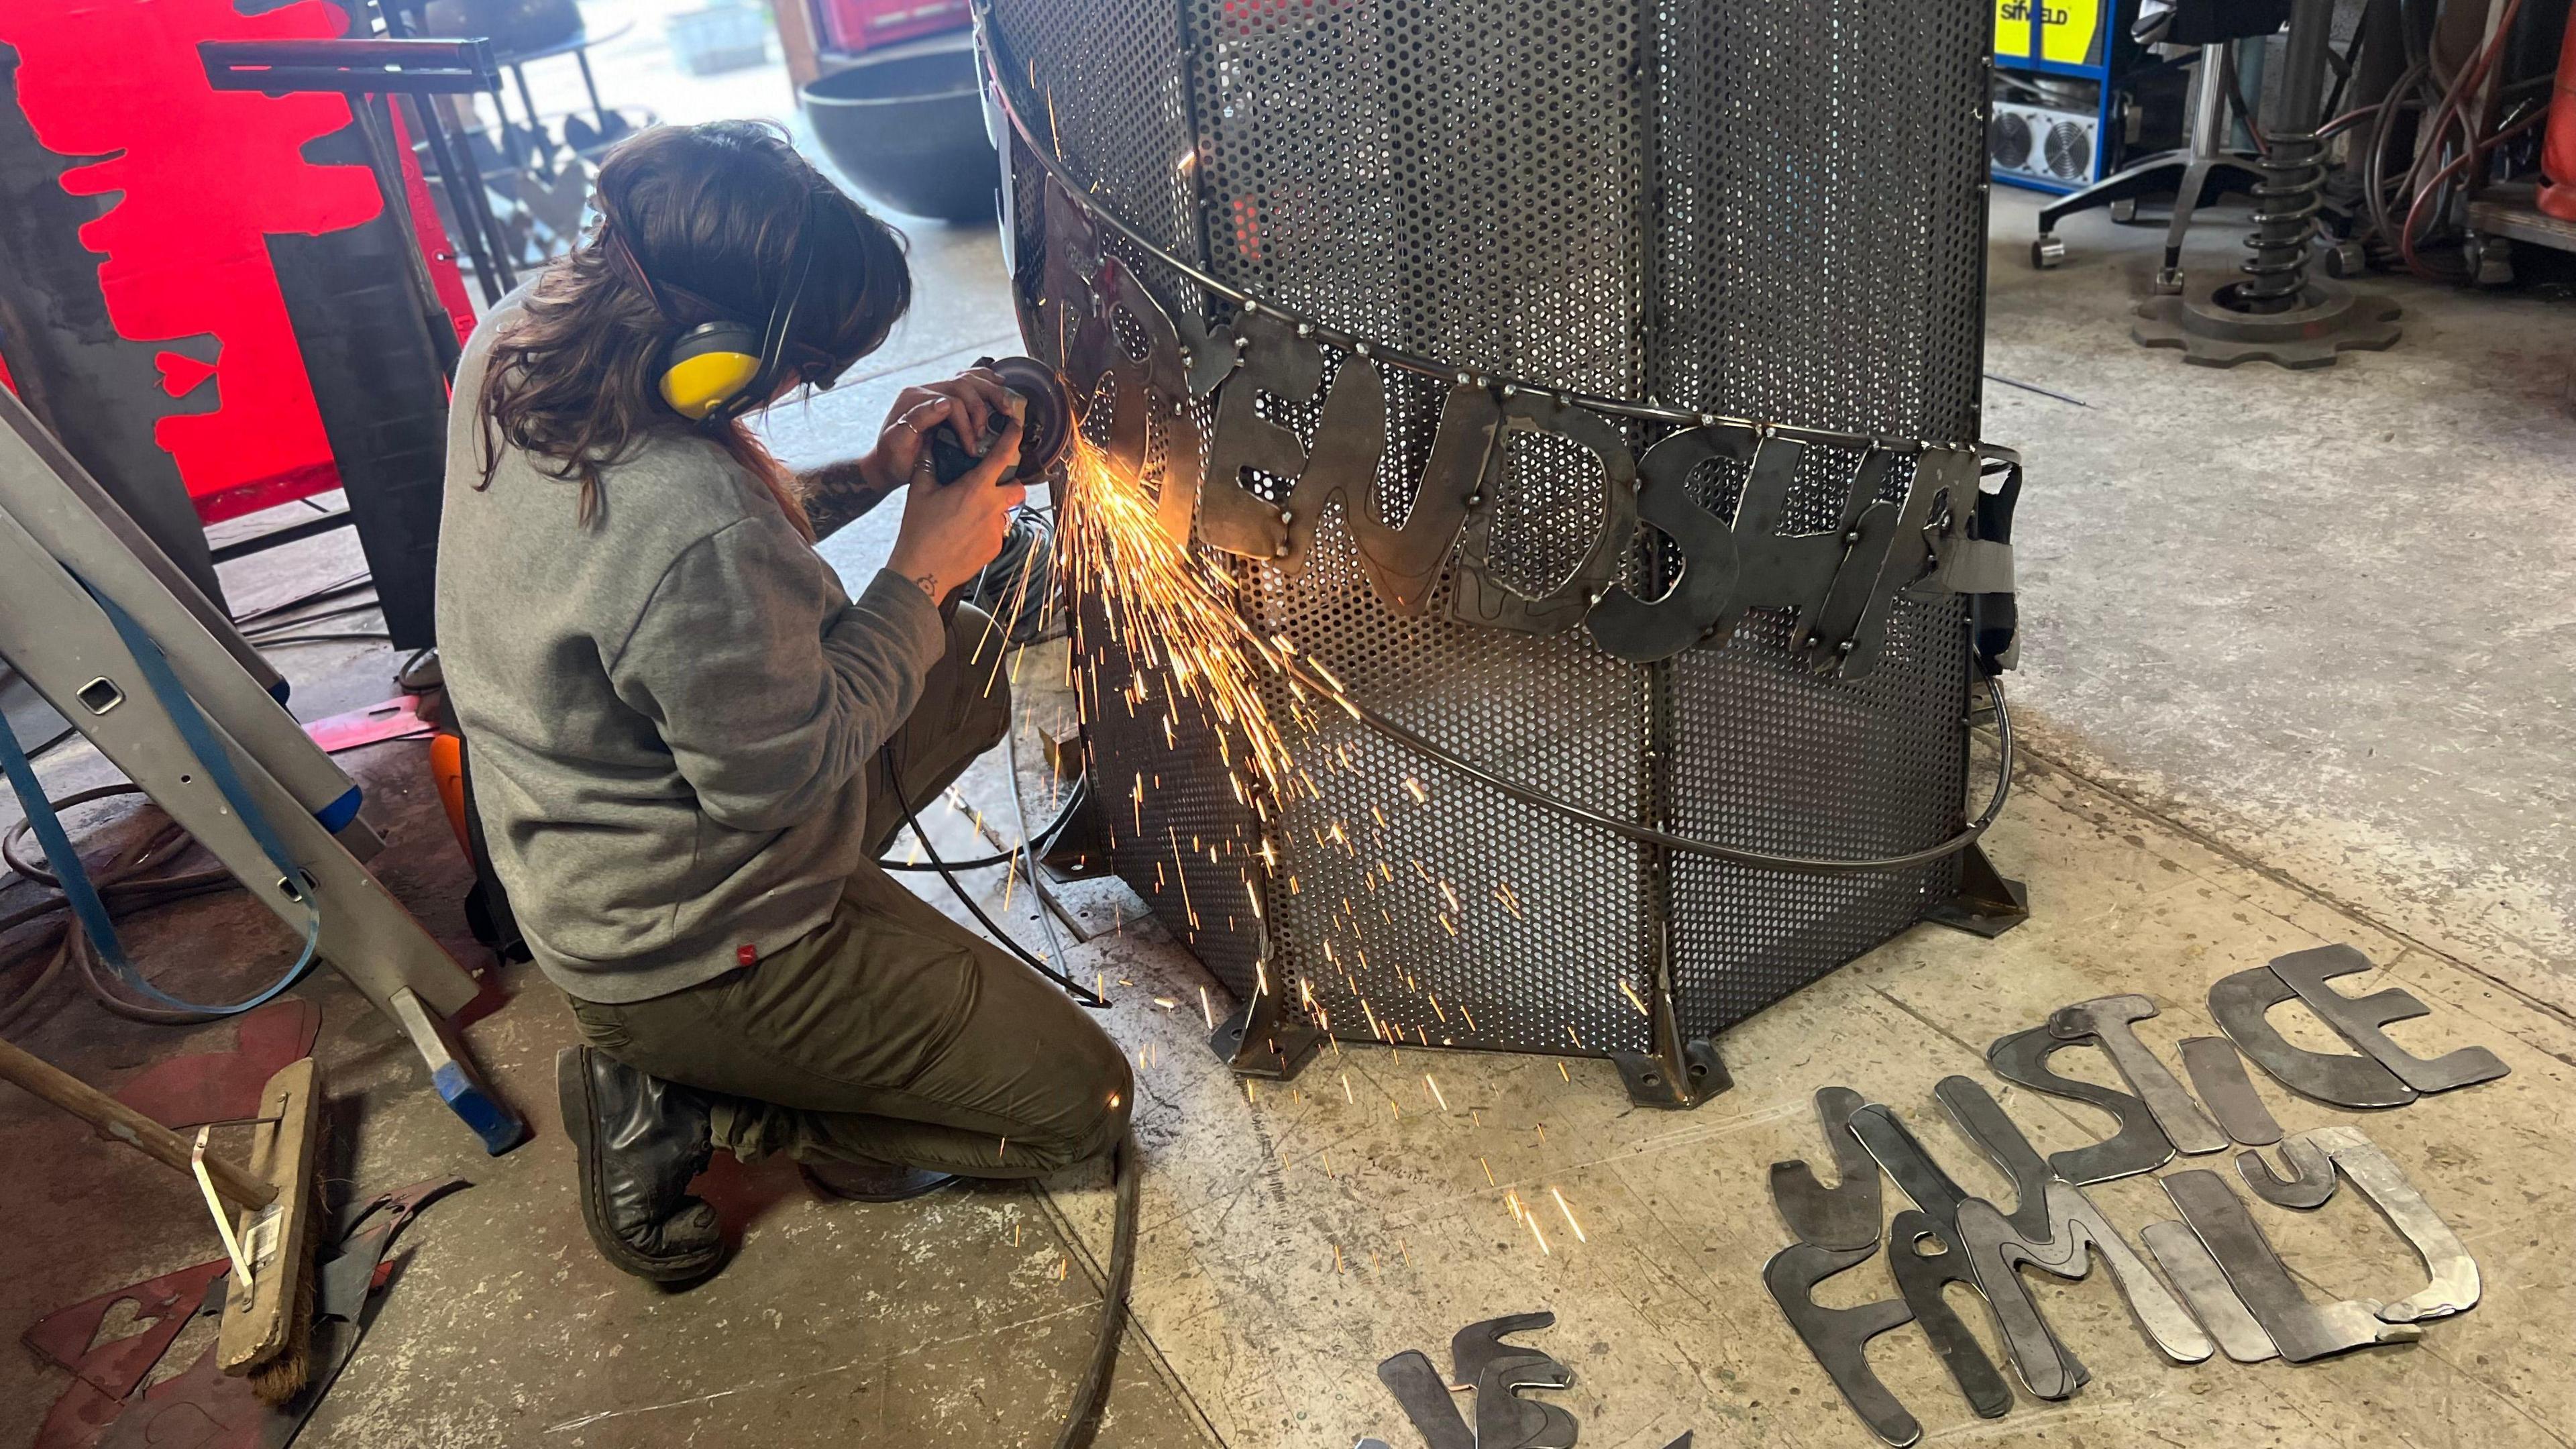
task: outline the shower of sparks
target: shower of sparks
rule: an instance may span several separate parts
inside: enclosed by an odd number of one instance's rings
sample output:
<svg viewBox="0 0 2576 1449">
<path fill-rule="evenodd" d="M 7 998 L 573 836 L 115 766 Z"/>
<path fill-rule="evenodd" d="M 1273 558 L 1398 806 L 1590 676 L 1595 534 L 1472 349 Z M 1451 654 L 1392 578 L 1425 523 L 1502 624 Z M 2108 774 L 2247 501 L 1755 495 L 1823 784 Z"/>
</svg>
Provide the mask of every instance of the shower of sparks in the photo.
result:
<svg viewBox="0 0 2576 1449">
<path fill-rule="evenodd" d="M 1620 989 L 1630 1003 L 1644 1016 L 1651 1018 L 1652 1014 L 1644 1001 L 1627 981 L 1623 980 L 1619 983 Z"/>
<path fill-rule="evenodd" d="M 1210 920 L 1238 930 L 1220 874 L 1190 881 L 1191 869 L 1235 872 L 1254 921 L 1275 924 L 1272 909 L 1302 892 L 1282 847 L 1305 836 L 1358 862 L 1367 900 L 1344 897 L 1320 946 L 1328 980 L 1337 973 L 1370 1027 L 1400 1070 L 1405 1039 L 1432 1046 L 1427 1027 L 1392 991 L 1395 982 L 1446 1029 L 1453 1008 L 1470 1034 L 1481 1031 L 1471 1007 L 1458 999 L 1444 1003 L 1403 966 L 1372 966 L 1367 943 L 1382 926 L 1396 930 L 1410 887 L 1400 886 L 1396 860 L 1405 860 L 1427 894 L 1417 899 L 1456 950 L 1469 945 L 1489 917 L 1527 920 L 1523 901 L 1508 881 L 1493 881 L 1485 891 L 1443 878 L 1396 846 L 1390 812 L 1432 803 L 1432 791 L 1416 776 L 1401 777 L 1402 797 L 1351 805 L 1347 818 L 1290 822 L 1293 807 L 1327 799 L 1317 774 L 1363 774 L 1350 749 L 1318 742 L 1325 704 L 1364 717 L 1335 673 L 1284 634 L 1264 635 L 1247 616 L 1241 582 L 1217 552 L 1193 549 L 1166 531 L 1153 480 L 1129 472 L 1077 431 L 1057 496 L 1056 567 L 1083 607 L 1071 611 L 1066 673 L 1079 722 L 1120 707 L 1179 755 L 1211 746 L 1234 798 L 1258 818 L 1234 829 L 1234 838 L 1192 836 L 1185 846 L 1167 818 L 1163 850 L 1153 850 L 1142 807 L 1164 781 L 1153 767 L 1133 771 L 1126 822 L 1105 811 L 1110 847 L 1154 858 L 1153 891 L 1175 891 L 1192 940 L 1203 927 L 1194 896 L 1210 895 Z M 1338 1056 L 1342 1047 L 1313 991 L 1298 978 L 1298 997 Z M 1129 667 L 1125 684 L 1103 677 L 1101 659 L 1123 656 Z M 1652 1014 L 1634 986 L 1619 987 L 1640 1013 Z M 1425 1085 L 1443 1113 L 1451 1110 L 1427 1073 Z M 1202 1015 L 1213 1032 L 1213 1003 L 1201 987 Z M 1267 887 L 1285 875 L 1286 895 L 1265 897 Z M 1191 151 L 1177 162 L 1184 175 L 1199 159 Z M 1588 1050 L 1570 1025 L 1565 1028 L 1576 1052 Z M 1394 1009 L 1381 1013 L 1366 993 Z M 1006 905 L 1015 878 L 1006 872 Z"/>
<path fill-rule="evenodd" d="M 1260 692 L 1261 679 L 1280 672 L 1286 649 L 1253 630 L 1234 604 L 1234 585 L 1211 555 L 1196 556 L 1163 530 L 1157 502 L 1138 478 L 1123 476 L 1098 448 L 1076 435 L 1059 522 L 1059 560 L 1076 591 L 1099 605 L 1111 638 L 1122 644 L 1140 666 L 1166 670 L 1171 704 L 1189 703 L 1220 728 L 1220 748 L 1239 741 L 1249 777 L 1277 800 L 1306 788 L 1281 725 Z"/>
<path fill-rule="evenodd" d="M 1588 1238 L 1575 1218 L 1561 1191 L 1551 1186 L 1550 1191 L 1566 1222 L 1579 1243 L 1588 1243 Z"/>
<path fill-rule="evenodd" d="M 1426 1072 L 1423 1077 L 1430 1095 L 1444 1113 L 1449 1110 L 1436 1082 L 1430 1074 Z"/>
</svg>

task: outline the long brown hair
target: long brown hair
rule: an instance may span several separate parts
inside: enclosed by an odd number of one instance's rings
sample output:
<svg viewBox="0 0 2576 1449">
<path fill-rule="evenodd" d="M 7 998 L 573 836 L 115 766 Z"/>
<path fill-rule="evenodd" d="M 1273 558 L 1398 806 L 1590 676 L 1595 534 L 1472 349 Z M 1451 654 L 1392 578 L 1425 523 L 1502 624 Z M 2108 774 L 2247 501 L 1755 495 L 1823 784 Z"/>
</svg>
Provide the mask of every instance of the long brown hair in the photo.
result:
<svg viewBox="0 0 2576 1449">
<path fill-rule="evenodd" d="M 510 446 L 552 463 L 544 472 L 580 484 L 577 515 L 586 524 L 601 506 L 602 471 L 629 457 L 647 437 L 698 431 L 716 441 L 771 492 L 788 518 L 810 539 L 813 532 L 792 476 L 735 416 L 692 425 L 661 401 L 658 385 L 664 352 L 677 331 L 724 318 L 760 328 L 786 281 L 800 229 L 810 227 L 811 272 L 790 333 L 790 345 L 845 362 L 877 348 L 909 304 L 910 282 L 901 237 L 822 176 L 771 122 L 727 121 L 647 130 L 619 144 L 600 165 L 597 186 L 598 225 L 583 244 L 549 264 L 490 353 L 478 401 L 487 488 L 500 459 L 493 432 Z M 622 266 L 607 235 L 612 228 L 635 264 Z"/>
</svg>

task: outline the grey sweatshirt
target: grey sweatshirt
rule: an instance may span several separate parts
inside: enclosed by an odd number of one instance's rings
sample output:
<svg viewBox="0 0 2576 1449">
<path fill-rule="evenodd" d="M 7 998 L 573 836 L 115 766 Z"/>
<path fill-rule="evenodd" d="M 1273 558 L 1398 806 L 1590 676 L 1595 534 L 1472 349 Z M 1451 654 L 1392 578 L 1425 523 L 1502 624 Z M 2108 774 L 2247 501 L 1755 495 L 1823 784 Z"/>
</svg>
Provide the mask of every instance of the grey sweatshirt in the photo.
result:
<svg viewBox="0 0 2576 1449">
<path fill-rule="evenodd" d="M 539 967 L 575 997 L 608 1004 L 646 999 L 703 982 L 793 941 L 821 925 L 863 853 L 865 764 L 910 712 L 946 640 L 938 612 L 915 584 L 881 571 L 854 602 L 764 489 L 713 442 L 676 428 L 603 471 L 599 509 L 587 525 L 577 521 L 578 482 L 551 477 L 507 444 L 487 490 L 475 407 L 494 333 L 519 311 L 514 295 L 478 326 L 458 366 L 449 431 L 435 609 L 444 675 L 470 755 L 474 797 L 492 860 Z"/>
</svg>

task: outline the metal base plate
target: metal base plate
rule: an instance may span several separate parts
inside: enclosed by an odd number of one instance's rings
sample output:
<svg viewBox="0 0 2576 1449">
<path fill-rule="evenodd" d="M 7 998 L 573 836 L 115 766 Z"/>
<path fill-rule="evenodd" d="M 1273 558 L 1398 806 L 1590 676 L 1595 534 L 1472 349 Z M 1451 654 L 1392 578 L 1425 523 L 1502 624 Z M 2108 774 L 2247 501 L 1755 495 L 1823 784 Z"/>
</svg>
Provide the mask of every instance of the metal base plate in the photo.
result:
<svg viewBox="0 0 2576 1449">
<path fill-rule="evenodd" d="M 1256 997 L 1220 1020 L 1210 1039 L 1211 1048 L 1237 1075 L 1282 1081 L 1294 1077 L 1321 1047 L 1324 1035 L 1311 1026 L 1286 1020 L 1274 1009 L 1268 1009 L 1267 997 Z"/>
<path fill-rule="evenodd" d="M 1962 853 L 1958 890 L 1952 898 L 1925 911 L 1925 920 L 1992 940 L 2029 919 L 2028 891 L 2023 882 L 2002 877 L 1980 845 L 1972 844 Z"/>
<path fill-rule="evenodd" d="M 1668 1109 L 1691 1109 L 1732 1088 L 1732 1078 L 1713 1043 L 1695 1038 L 1682 1044 L 1683 1071 L 1678 1077 L 1664 1056 L 1637 1052 L 1613 1051 L 1607 1054 L 1620 1073 L 1633 1104 Z"/>
<path fill-rule="evenodd" d="M 2218 300 L 2237 279 L 2230 277 L 2191 283 L 2180 296 L 2152 296 L 2138 304 L 2131 337 L 2141 347 L 2181 349 L 2188 364 L 2225 368 L 2251 361 L 2269 361 L 2287 369 L 2331 367 L 2344 350 L 2383 350 L 2400 340 L 2399 305 L 2322 278 L 2311 278 L 2301 292 L 2301 306 L 2282 313 L 2254 314 L 2232 310 Z"/>
</svg>

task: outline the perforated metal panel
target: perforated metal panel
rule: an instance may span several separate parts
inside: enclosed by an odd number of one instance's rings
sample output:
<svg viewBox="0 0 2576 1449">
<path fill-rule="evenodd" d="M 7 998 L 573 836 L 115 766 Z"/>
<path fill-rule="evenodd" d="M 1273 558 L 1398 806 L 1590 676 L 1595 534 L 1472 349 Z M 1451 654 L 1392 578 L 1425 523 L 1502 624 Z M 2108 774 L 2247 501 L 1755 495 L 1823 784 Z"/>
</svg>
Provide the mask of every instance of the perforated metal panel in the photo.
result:
<svg viewBox="0 0 2576 1449">
<path fill-rule="evenodd" d="M 1484 371 L 1736 416 L 1915 437 L 1973 438 L 1982 336 L 1984 58 L 1991 15 L 1972 0 L 1773 0 L 1762 5 L 1648 0 L 996 0 L 994 17 L 1073 169 L 1105 206 L 1228 283 L 1341 328 Z M 1321 798 L 1292 800 L 1273 836 L 1285 858 L 1267 893 L 1271 979 L 1342 1036 L 1565 1052 L 1644 1051 L 1658 953 L 1668 952 L 1684 1034 L 1711 1034 L 1912 923 L 1955 889 L 1956 862 L 1868 877 L 1797 876 L 1673 859 L 1454 779 L 1329 711 L 1304 756 Z M 1450 621 L 1442 592 L 1425 618 L 1397 617 L 1371 594 L 1342 520 L 1327 518 L 1303 574 L 1239 568 L 1247 609 L 1323 661 L 1357 699 L 1499 771 L 1599 811 L 1747 847 L 1848 857 L 1911 851 L 1957 827 L 1965 778 L 1966 641 L 1956 600 L 1899 603 L 1876 671 L 1855 681 L 1822 681 L 1790 661 L 1786 618 L 1756 615 L 1728 642 L 1643 669 L 1607 657 L 1580 630 L 1546 638 Z M 1264 943 L 1244 911 L 1221 927 L 1209 903 L 1244 901 L 1252 823 L 1221 775 L 1177 770 L 1159 716 L 1094 710 L 1095 784 L 1120 828 L 1119 868 L 1240 992 Z M 1515 437 L 1495 489 L 1494 574 L 1533 596 L 1567 576 L 1590 546 L 1605 484 L 1596 458 L 1558 438 Z M 1377 481 L 1385 516 L 1402 517 L 1430 443 L 1441 397 L 1425 379 L 1388 374 L 1390 449 Z M 1829 527 L 1854 458 L 1812 448 L 1791 505 L 1800 526 Z M 1021 255 L 1040 245 L 1037 194 L 1022 178 Z M 1205 307 L 1196 290 L 1145 268 L 1175 311 Z M 1265 413 L 1310 441 L 1314 407 L 1265 405 Z M 1131 780 L 1158 760 L 1167 785 L 1134 806 Z M 1631 580 L 1654 572 L 1649 533 L 1623 566 Z M 1742 482 L 1712 468 L 1699 491 L 1720 500 Z"/>
</svg>

